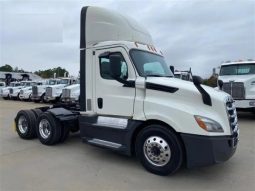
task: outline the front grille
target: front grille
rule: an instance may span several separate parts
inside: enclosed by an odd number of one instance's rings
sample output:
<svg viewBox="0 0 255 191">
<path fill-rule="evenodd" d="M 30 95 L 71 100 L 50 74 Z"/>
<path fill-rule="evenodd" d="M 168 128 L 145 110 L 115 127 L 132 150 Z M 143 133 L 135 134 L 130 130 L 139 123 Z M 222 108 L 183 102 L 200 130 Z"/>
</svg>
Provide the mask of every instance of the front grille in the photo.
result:
<svg viewBox="0 0 255 191">
<path fill-rule="evenodd" d="M 38 94 L 38 87 L 36 86 L 32 86 L 32 94 L 33 96 L 37 96 Z"/>
<path fill-rule="evenodd" d="M 244 83 L 240 82 L 226 82 L 228 83 L 223 83 L 223 85 L 222 90 L 229 94 L 235 99 L 245 99 L 245 92 Z"/>
<path fill-rule="evenodd" d="M 46 94 L 45 92 L 46 97 L 51 97 L 52 95 L 52 88 L 51 87 L 47 87 L 46 90 Z"/>
<path fill-rule="evenodd" d="M 24 91 L 22 90 L 20 90 L 20 94 L 24 94 Z"/>
<path fill-rule="evenodd" d="M 226 105 L 229 121 L 230 127 L 232 132 L 237 132 L 238 128 L 238 120 L 237 115 L 236 108 L 234 104 L 234 102 L 232 98 L 229 98 L 226 103 Z"/>
<path fill-rule="evenodd" d="M 13 89 L 11 89 L 13 88 L 9 89 L 9 93 L 12 94 L 13 94 Z"/>
<path fill-rule="evenodd" d="M 62 92 L 62 98 L 70 98 L 71 92 L 71 90 L 69 89 L 63 89 Z"/>
</svg>

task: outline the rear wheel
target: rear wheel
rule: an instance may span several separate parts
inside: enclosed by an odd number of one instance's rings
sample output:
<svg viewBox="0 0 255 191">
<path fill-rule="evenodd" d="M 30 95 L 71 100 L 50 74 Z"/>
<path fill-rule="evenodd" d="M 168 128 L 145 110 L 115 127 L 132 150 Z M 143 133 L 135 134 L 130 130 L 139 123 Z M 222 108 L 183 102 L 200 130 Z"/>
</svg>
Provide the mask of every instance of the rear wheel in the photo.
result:
<svg viewBox="0 0 255 191">
<path fill-rule="evenodd" d="M 4 100 L 8 100 L 9 99 L 9 95 L 8 97 L 3 97 Z"/>
<path fill-rule="evenodd" d="M 31 110 L 23 110 L 19 111 L 15 119 L 16 130 L 19 136 L 23 139 L 31 139 L 36 137 L 36 133 L 35 129 L 36 123 L 36 118 L 34 114 Z"/>
<path fill-rule="evenodd" d="M 160 175 L 167 175 L 172 174 L 178 170 L 181 166 L 183 161 L 183 150 L 181 142 L 174 132 L 170 130 L 166 127 L 159 125 L 150 125 L 141 131 L 138 135 L 136 141 L 136 154 L 143 166 L 149 171 L 155 174 Z"/>
<path fill-rule="evenodd" d="M 47 145 L 51 145 L 55 144 L 59 142 L 61 137 L 61 132 L 62 126 L 59 120 L 54 117 L 50 112 L 45 112 L 41 114 L 40 115 L 37 119 L 37 124 L 36 129 L 37 135 L 41 143 Z"/>
<path fill-rule="evenodd" d="M 44 113 L 39 109 L 32 109 L 31 111 L 35 114 L 36 120 L 38 118 L 41 113 Z"/>
</svg>

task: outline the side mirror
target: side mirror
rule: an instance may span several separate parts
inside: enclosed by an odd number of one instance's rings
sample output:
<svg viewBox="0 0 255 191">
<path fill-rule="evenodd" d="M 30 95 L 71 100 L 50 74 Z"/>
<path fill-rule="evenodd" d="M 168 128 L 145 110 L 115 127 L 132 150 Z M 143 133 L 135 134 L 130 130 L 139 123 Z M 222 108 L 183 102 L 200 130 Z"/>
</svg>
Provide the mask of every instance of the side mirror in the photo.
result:
<svg viewBox="0 0 255 191">
<path fill-rule="evenodd" d="M 110 64 L 111 76 L 114 78 L 120 78 L 121 74 L 121 67 L 122 63 L 121 62 L 122 58 L 118 55 L 111 55 L 109 56 Z"/>
<path fill-rule="evenodd" d="M 174 74 L 174 66 L 170 65 L 170 69 L 173 74 Z"/>
<path fill-rule="evenodd" d="M 223 85 L 223 81 L 222 80 L 218 80 L 219 89 L 222 90 Z"/>
<path fill-rule="evenodd" d="M 202 82 L 202 78 L 199 76 L 193 76 L 193 82 L 196 86 L 201 84 Z"/>
</svg>

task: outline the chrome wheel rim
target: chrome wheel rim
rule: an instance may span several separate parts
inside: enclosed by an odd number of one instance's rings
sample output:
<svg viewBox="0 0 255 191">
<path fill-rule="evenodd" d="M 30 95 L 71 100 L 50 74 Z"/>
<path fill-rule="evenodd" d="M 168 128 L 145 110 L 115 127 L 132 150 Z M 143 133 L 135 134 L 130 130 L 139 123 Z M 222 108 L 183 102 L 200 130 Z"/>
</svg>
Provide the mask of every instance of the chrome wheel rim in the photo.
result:
<svg viewBox="0 0 255 191">
<path fill-rule="evenodd" d="M 50 136 L 51 132 L 50 129 L 50 125 L 48 121 L 49 120 L 43 119 L 42 119 L 39 124 L 39 132 L 42 138 L 46 139 Z"/>
<path fill-rule="evenodd" d="M 163 166 L 167 164 L 170 161 L 171 157 L 171 150 L 167 142 L 162 138 L 158 136 L 152 136 L 148 138 L 147 138 L 143 146 L 143 151 L 146 158 L 152 165 L 159 166 Z"/>
<path fill-rule="evenodd" d="M 28 127 L 28 123 L 25 117 L 26 116 L 21 115 L 18 120 L 18 128 L 21 134 L 22 133 L 23 134 L 27 132 Z"/>
</svg>

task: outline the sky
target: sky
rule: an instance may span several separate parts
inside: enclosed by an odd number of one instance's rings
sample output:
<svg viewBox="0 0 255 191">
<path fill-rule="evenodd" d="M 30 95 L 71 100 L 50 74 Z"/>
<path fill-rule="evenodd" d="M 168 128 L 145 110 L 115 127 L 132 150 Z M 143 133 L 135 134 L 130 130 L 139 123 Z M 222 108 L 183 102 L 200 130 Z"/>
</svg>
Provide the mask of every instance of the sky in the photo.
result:
<svg viewBox="0 0 255 191">
<path fill-rule="evenodd" d="M 249 0 L 146 0 L 135 1 L 131 0 L 126 1 L 122 0 L 96 0 L 92 1 L 82 0 L 0 0 L 0 66 L 7 64 L 30 71 L 42 70 L 59 66 L 63 67 L 69 71 L 71 75 L 77 76 L 79 71 L 79 65 L 80 11 L 83 6 L 98 6 L 113 10 L 133 18 L 143 25 L 150 33 L 153 39 L 154 45 L 163 52 L 166 62 L 170 65 L 174 65 L 175 69 L 184 70 L 188 70 L 191 66 L 193 74 L 208 78 L 212 73 L 212 69 L 219 66 L 224 61 L 233 60 L 238 60 L 255 59 L 255 0 Z"/>
</svg>

